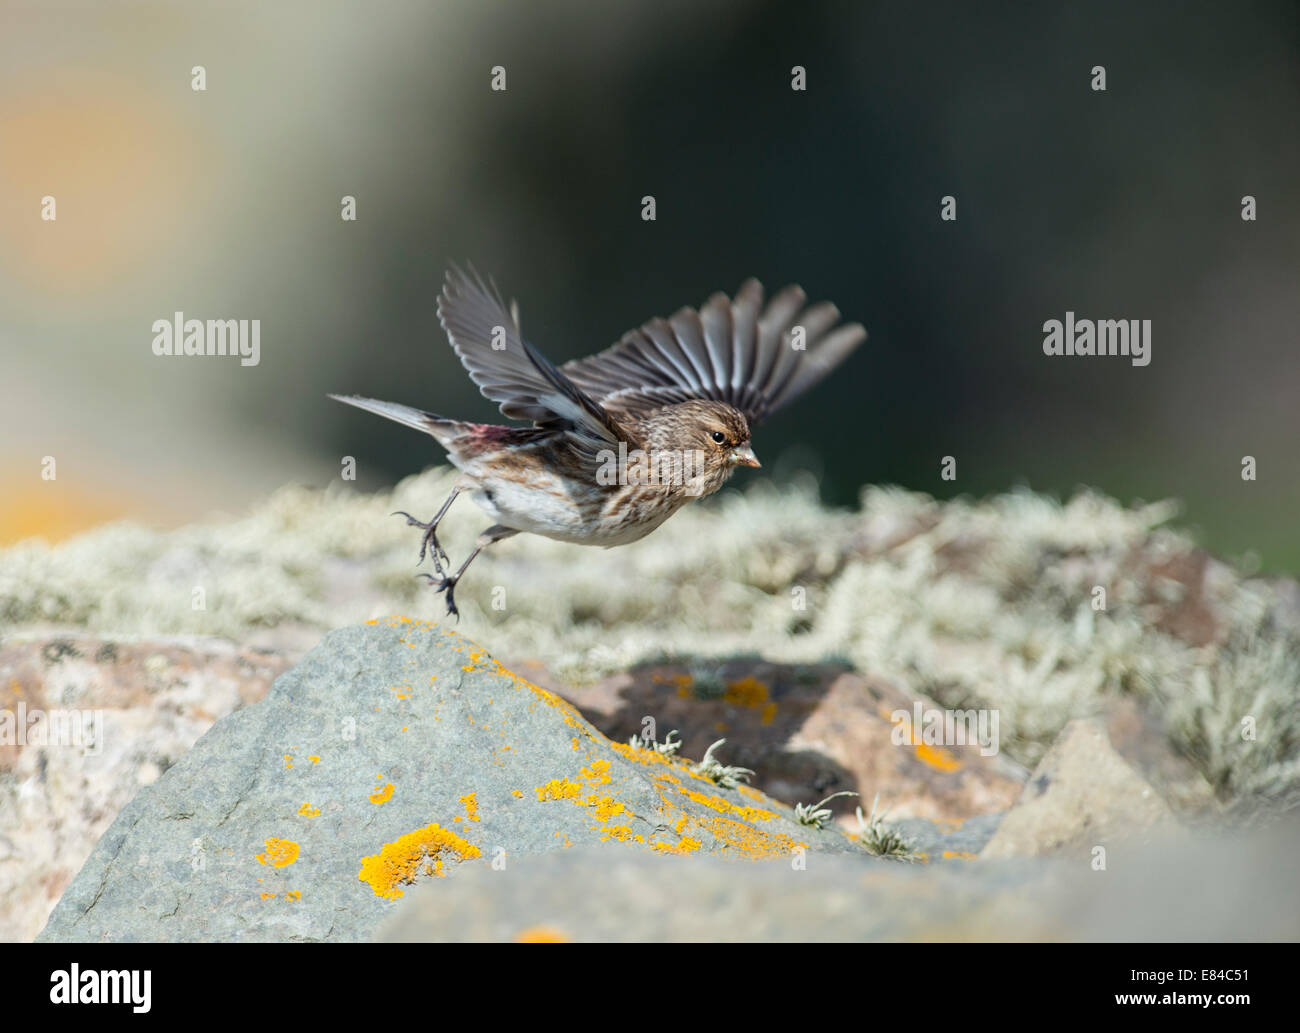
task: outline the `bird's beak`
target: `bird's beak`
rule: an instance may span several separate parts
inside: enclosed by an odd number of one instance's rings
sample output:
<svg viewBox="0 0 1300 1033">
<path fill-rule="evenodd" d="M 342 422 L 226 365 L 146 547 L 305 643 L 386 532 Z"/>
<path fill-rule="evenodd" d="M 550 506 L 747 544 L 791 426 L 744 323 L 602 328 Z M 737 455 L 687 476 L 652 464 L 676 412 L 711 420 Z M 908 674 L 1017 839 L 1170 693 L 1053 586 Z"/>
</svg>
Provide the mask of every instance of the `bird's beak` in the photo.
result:
<svg viewBox="0 0 1300 1033">
<path fill-rule="evenodd" d="M 732 460 L 734 464 L 746 466 L 754 468 L 761 468 L 761 465 L 750 445 L 743 445 L 734 449 L 731 455 Z"/>
</svg>

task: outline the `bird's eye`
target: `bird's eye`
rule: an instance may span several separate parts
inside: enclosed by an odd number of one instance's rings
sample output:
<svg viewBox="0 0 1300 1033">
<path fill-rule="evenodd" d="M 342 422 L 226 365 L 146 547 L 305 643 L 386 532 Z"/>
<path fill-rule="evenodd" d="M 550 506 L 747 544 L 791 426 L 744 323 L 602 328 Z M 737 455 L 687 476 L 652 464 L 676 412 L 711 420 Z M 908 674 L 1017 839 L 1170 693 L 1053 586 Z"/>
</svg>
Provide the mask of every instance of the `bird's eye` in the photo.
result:
<svg viewBox="0 0 1300 1033">
<path fill-rule="evenodd" d="M 724 433 L 720 431 L 714 431 L 711 436 L 713 441 L 718 444 L 724 444 L 726 440 L 726 437 Z"/>
</svg>

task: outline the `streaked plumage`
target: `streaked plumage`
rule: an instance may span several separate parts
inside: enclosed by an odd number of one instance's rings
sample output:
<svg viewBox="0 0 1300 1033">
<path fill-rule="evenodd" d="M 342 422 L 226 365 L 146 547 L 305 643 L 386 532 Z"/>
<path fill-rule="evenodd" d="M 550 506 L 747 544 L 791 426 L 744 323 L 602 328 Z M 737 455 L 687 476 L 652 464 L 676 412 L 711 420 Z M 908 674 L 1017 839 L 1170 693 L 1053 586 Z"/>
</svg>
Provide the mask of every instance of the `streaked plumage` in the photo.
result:
<svg viewBox="0 0 1300 1033">
<path fill-rule="evenodd" d="M 750 428 L 816 384 L 867 337 L 860 324 L 839 325 L 839 310 L 825 302 L 809 306 L 800 287 L 785 287 L 764 306 L 762 288 L 756 280 L 745 281 L 733 300 L 715 293 L 699 311 L 684 307 L 668 320 L 654 318 L 601 353 L 557 367 L 522 337 L 517 311 L 477 277 L 452 269 L 437 303 L 440 320 L 456 353 L 483 395 L 498 404 L 504 416 L 532 423 L 519 427 L 461 422 L 402 405 L 353 396 L 330 397 L 433 435 L 462 473 L 450 497 L 431 522 L 407 521 L 426 530 L 419 557 L 430 551 L 438 578 L 425 575 L 447 594 L 448 611 L 455 614 L 454 587 L 477 552 L 493 542 L 524 531 L 574 543 L 611 547 L 642 539 L 688 501 L 720 489 L 737 465 L 759 466 L 750 446 Z M 454 575 L 447 575 L 436 533 L 437 524 L 460 491 L 468 491 L 495 522 L 481 534 L 476 549 Z M 660 480 L 644 484 L 650 464 L 660 465 Z"/>
</svg>

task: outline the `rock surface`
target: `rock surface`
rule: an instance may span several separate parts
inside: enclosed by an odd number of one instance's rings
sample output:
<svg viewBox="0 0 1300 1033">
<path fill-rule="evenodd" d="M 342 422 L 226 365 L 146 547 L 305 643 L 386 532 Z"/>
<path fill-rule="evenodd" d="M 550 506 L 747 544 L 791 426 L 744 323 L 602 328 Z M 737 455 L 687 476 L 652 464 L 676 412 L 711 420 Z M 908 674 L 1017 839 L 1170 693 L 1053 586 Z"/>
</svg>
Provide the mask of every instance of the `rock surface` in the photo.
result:
<svg viewBox="0 0 1300 1033">
<path fill-rule="evenodd" d="M 858 792 L 860 799 L 839 798 L 830 809 L 850 818 L 859 802 L 867 809 L 876 793 L 894 818 L 921 817 L 937 822 L 952 822 L 1007 810 L 1019 795 L 1028 771 L 975 743 L 945 746 L 925 744 L 918 736 L 897 744 L 895 732 L 910 726 L 916 703 L 926 712 L 936 709 L 931 700 L 904 692 L 884 679 L 863 677 L 838 665 L 788 665 L 738 659 L 694 670 L 682 664 L 648 665 L 583 688 L 550 686 L 575 703 L 604 734 L 619 742 L 642 732 L 648 718 L 661 738 L 671 729 L 681 729 L 684 754 L 699 757 L 716 738 L 726 736 L 728 755 L 756 772 L 756 780 L 771 796 L 789 803 L 812 803 L 840 790 Z"/>
<path fill-rule="evenodd" d="M 283 657 L 239 647 L 223 639 L 177 638 L 141 642 L 117 641 L 83 633 L 10 640 L 0 649 L 0 941 L 30 941 L 43 926 L 52 908 L 114 818 L 142 786 L 150 784 L 175 763 L 214 722 L 238 707 L 262 698 L 289 662 Z"/>
<path fill-rule="evenodd" d="M 988 859 L 1070 852 L 1084 853 L 1118 839 L 1148 838 L 1172 833 L 1176 826 L 1172 812 L 1156 790 L 1123 758 L 1110 742 L 1105 723 L 1099 719 L 1081 719 L 1070 722 L 1030 777 L 1018 802 L 1005 816 L 981 856 Z"/>
<path fill-rule="evenodd" d="M 368 938 L 412 883 L 469 864 L 487 867 L 573 846 L 751 859 L 799 857 L 809 851 L 850 853 L 863 866 L 880 865 L 834 827 L 820 830 L 797 824 L 789 810 L 750 788 L 724 789 L 691 770 L 690 762 L 606 740 L 568 703 L 508 672 L 453 630 L 396 618 L 332 633 L 296 667 L 276 681 L 265 701 L 230 714 L 121 812 L 59 904 L 40 938 L 47 940 L 356 940 Z"/>
<path fill-rule="evenodd" d="M 500 872 L 481 868 L 415 888 L 381 930 L 380 939 L 402 942 L 723 942 L 918 941 L 1285 942 L 1300 939 L 1300 911 L 1278 904 L 1295 897 L 1294 857 L 1300 849 L 1300 824 L 1295 823 L 1232 839 L 1199 838 L 1190 843 L 1150 846 L 1110 856 L 1108 870 L 1096 871 L 1087 862 L 1040 858 L 929 866 L 878 864 L 864 867 L 856 857 L 810 855 L 805 870 L 777 860 L 736 867 L 707 857 L 661 859 L 642 854 L 572 851 L 523 859 Z"/>
</svg>

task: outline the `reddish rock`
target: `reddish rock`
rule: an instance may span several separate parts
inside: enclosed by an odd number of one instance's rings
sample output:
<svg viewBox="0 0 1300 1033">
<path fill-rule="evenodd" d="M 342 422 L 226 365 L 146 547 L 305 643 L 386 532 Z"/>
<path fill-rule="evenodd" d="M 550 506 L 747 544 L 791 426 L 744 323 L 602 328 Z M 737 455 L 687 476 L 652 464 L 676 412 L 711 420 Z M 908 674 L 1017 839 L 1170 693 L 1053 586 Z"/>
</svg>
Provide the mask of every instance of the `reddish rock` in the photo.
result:
<svg viewBox="0 0 1300 1033">
<path fill-rule="evenodd" d="M 755 769 L 754 785 L 787 804 L 811 803 L 840 790 L 856 791 L 863 799 L 839 798 L 829 805 L 838 816 L 851 815 L 859 802 L 867 811 L 876 793 L 893 818 L 921 817 L 940 822 L 957 822 L 973 816 L 1005 811 L 1019 795 L 1026 771 L 1000 755 L 982 756 L 979 746 L 896 745 L 891 714 L 902 709 L 910 716 L 917 701 L 927 710 L 935 708 L 931 700 L 904 692 L 883 679 L 865 678 L 837 665 L 794 666 L 753 661 L 731 661 L 703 675 L 676 664 L 647 665 L 581 689 L 558 684 L 538 664 L 519 663 L 513 668 L 567 697 L 605 734 L 619 742 L 642 732 L 646 718 L 653 719 L 655 736 L 661 743 L 670 730 L 679 730 L 682 755 L 698 759 L 716 738 L 728 739 L 718 754 L 723 762 Z"/>
<path fill-rule="evenodd" d="M 48 914 L 112 820 L 141 786 L 151 783 L 184 754 L 217 719 L 264 696 L 275 678 L 290 664 L 286 657 L 240 647 L 221 639 L 185 638 L 124 642 L 78 633 L 7 642 L 0 646 L 0 941 L 30 941 L 42 927 Z"/>
</svg>

